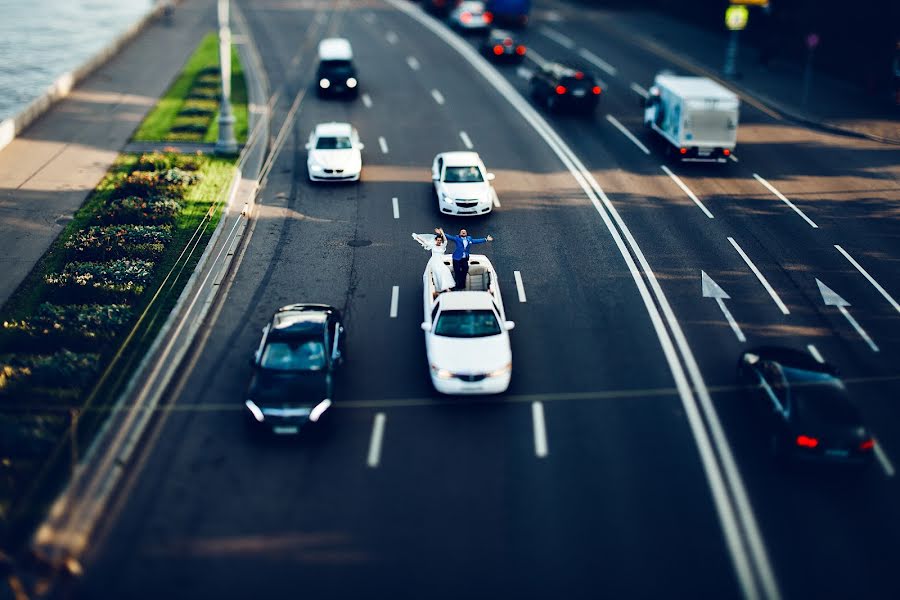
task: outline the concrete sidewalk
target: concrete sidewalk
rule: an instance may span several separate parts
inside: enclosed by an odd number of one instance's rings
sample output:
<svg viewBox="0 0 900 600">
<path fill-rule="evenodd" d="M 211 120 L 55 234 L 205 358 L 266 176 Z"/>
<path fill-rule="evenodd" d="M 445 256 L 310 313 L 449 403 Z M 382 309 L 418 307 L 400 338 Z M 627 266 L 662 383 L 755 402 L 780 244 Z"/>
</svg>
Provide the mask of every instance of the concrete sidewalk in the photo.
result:
<svg viewBox="0 0 900 600">
<path fill-rule="evenodd" d="M 758 100 L 790 120 L 838 133 L 864 137 L 900 145 L 900 108 L 892 107 L 888 98 L 869 95 L 858 87 L 830 76 L 821 69 L 814 69 L 808 104 L 804 106 L 802 96 L 804 66 L 775 57 L 765 66 L 761 63 L 759 51 L 745 43 L 739 47 L 738 60 L 739 78 L 728 82 L 730 86 Z M 649 11 L 609 11 L 588 9 L 592 21 L 621 35 L 651 51 L 661 48 L 686 59 L 707 71 L 721 77 L 728 37 L 728 31 L 711 31 L 666 15 Z M 555 4 L 561 12 L 575 8 L 570 4 Z"/>
<path fill-rule="evenodd" d="M 0 152 L 0 305 L 4 304 L 48 248 L 107 171 L 138 125 L 175 78 L 205 32 L 216 29 L 215 1 L 211 0 L 186 0 L 177 7 L 173 25 L 167 25 L 160 21 L 153 22 L 117 55 L 97 70 Z"/>
</svg>

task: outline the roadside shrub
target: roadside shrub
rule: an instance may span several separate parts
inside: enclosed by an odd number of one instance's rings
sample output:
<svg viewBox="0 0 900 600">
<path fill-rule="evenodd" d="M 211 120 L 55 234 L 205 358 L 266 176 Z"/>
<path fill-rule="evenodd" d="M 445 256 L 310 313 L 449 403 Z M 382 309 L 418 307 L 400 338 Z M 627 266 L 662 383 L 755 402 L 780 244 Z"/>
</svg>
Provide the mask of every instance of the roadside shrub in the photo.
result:
<svg viewBox="0 0 900 600">
<path fill-rule="evenodd" d="M 0 391 L 9 391 L 25 385 L 32 387 L 80 388 L 87 384 L 96 374 L 99 368 L 100 355 L 93 353 L 76 353 L 63 349 L 56 353 L 48 355 L 13 354 L 0 357 Z"/>
<path fill-rule="evenodd" d="M 160 178 L 157 172 L 153 171 L 136 171 L 123 177 L 117 186 L 113 194 L 113 198 L 122 198 L 136 196 L 143 198 L 153 198 L 161 196 L 169 196 L 173 195 L 173 186 L 168 182 Z"/>
<path fill-rule="evenodd" d="M 173 222 L 177 213 L 181 210 L 181 206 L 175 199 L 164 197 L 146 199 L 135 196 L 115 199 L 107 203 L 97 215 L 97 220 L 102 223 L 111 224 L 142 224 L 153 225 L 168 224 Z"/>
<path fill-rule="evenodd" d="M 195 157 L 172 153 L 158 152 L 144 153 L 139 157 L 138 161 L 133 170 L 134 171 L 165 171 L 173 168 L 177 168 L 188 171 L 195 171 L 199 168 L 199 164 Z"/>
<path fill-rule="evenodd" d="M 46 302 L 41 304 L 33 317 L 18 321 L 5 321 L 3 325 L 4 329 L 23 333 L 33 337 L 44 337 L 57 336 L 107 341 L 113 338 L 131 319 L 133 312 L 127 305 L 119 304 L 58 305 Z"/>
<path fill-rule="evenodd" d="M 171 168 L 166 171 L 159 174 L 159 179 L 167 184 L 185 187 L 192 185 L 198 182 L 200 178 L 198 173 L 185 170 L 178 168 Z"/>
<path fill-rule="evenodd" d="M 165 245 L 172 240 L 171 227 L 155 225 L 139 225 L 125 224 L 125 225 L 91 226 L 79 231 L 64 244 L 75 255 L 81 258 L 109 258 L 113 256 L 135 256 L 156 257 L 165 250 Z"/>
<path fill-rule="evenodd" d="M 62 272 L 45 274 L 45 282 L 50 285 L 62 289 L 91 289 L 109 292 L 122 292 L 140 294 L 151 279 L 154 262 L 138 259 L 119 259 L 105 262 L 71 262 L 66 264 Z"/>
<path fill-rule="evenodd" d="M 194 88 L 188 93 L 187 98 L 192 99 L 199 99 L 214 100 L 218 101 L 219 97 L 219 89 L 216 87 L 202 87 L 200 88 Z"/>
</svg>

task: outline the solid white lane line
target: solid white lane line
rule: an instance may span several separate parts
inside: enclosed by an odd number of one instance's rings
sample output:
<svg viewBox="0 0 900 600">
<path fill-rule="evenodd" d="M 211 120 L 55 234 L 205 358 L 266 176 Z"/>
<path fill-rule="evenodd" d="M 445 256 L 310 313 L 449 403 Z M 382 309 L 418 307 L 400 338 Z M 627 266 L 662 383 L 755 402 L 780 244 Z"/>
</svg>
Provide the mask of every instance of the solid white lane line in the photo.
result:
<svg viewBox="0 0 900 600">
<path fill-rule="evenodd" d="M 396 318 L 398 314 L 399 290 L 399 286 L 393 286 L 392 289 L 390 307 L 390 318 Z"/>
<path fill-rule="evenodd" d="M 649 95 L 649 93 L 646 89 L 634 82 L 630 83 L 630 89 L 642 97 L 646 99 Z"/>
<path fill-rule="evenodd" d="M 650 153 L 649 149 L 639 140 L 613 116 L 607 113 L 606 119 L 633 143 L 643 152 L 648 156 Z"/>
<path fill-rule="evenodd" d="M 569 37 L 546 26 L 539 27 L 539 32 L 548 38 L 554 41 L 568 49 L 574 49 L 576 45 L 574 41 Z"/>
<path fill-rule="evenodd" d="M 393 45 L 397 43 L 398 39 L 399 39 L 397 34 L 393 31 L 388 31 L 386 34 L 386 40 L 387 40 L 389 44 Z"/>
<path fill-rule="evenodd" d="M 397 196 L 392 198 L 393 218 L 395 219 L 399 219 L 399 209 L 398 200 Z"/>
<path fill-rule="evenodd" d="M 679 177 L 674 174 L 667 166 L 664 165 L 660 167 L 686 194 L 704 213 L 709 219 L 713 219 L 715 217 L 711 213 L 694 194 L 682 181 Z"/>
<path fill-rule="evenodd" d="M 812 344 L 808 344 L 807 347 L 808 350 L 815 360 L 821 364 L 826 363 L 823 357 L 817 348 Z"/>
<path fill-rule="evenodd" d="M 880 350 L 878 346 L 845 307 L 842 305 L 837 307 L 838 309 L 851 325 L 864 340 L 873 352 L 879 352 Z"/>
<path fill-rule="evenodd" d="M 371 434 L 368 454 L 367 459 L 367 463 L 370 468 L 378 468 L 380 461 L 386 419 L 386 415 L 380 412 L 375 415 Z"/>
<path fill-rule="evenodd" d="M 808 217 L 795 205 L 766 180 L 754 172 L 752 176 L 764 186 L 778 198 L 786 204 L 807 222 L 812 228 L 818 228 L 818 225 L 815 223 Z"/>
<path fill-rule="evenodd" d="M 416 58 L 412 56 L 408 57 L 407 57 L 406 61 L 409 67 L 413 70 L 419 70 L 420 66 L 420 64 Z"/>
<path fill-rule="evenodd" d="M 523 282 L 520 271 L 514 271 L 514 276 L 516 284 L 518 294 L 518 298 L 521 303 L 525 303 L 527 301 Z"/>
<path fill-rule="evenodd" d="M 839 245 L 835 244 L 834 247 L 849 261 L 890 304 L 898 312 L 900 312 L 900 305 L 868 272 Z"/>
<path fill-rule="evenodd" d="M 470 150 L 474 147 L 468 135 L 465 131 L 460 131 L 459 136 L 466 148 Z"/>
<path fill-rule="evenodd" d="M 452 48 L 482 76 L 485 82 L 500 93 L 556 155 L 582 189 L 601 219 L 627 266 L 650 319 L 675 382 L 710 489 L 710 493 L 739 585 L 745 597 L 779 600 L 780 592 L 747 492 L 716 409 L 687 339 L 657 278 L 636 240 L 615 206 L 580 159 L 547 122 L 476 50 L 404 0 L 384 0 L 416 21 Z"/>
<path fill-rule="evenodd" d="M 882 447 L 879 441 L 876 439 L 874 447 L 875 456 L 887 477 L 894 477 L 895 474 L 895 470 L 891 462 Z"/>
<path fill-rule="evenodd" d="M 373 104 L 370 96 L 368 93 L 364 93 L 361 98 L 363 103 L 366 108 L 371 108 Z"/>
<path fill-rule="evenodd" d="M 534 439 L 535 455 L 539 458 L 545 458 L 548 454 L 548 446 L 544 413 L 542 402 L 532 402 L 532 414 Z"/>
<path fill-rule="evenodd" d="M 501 206 L 496 190 L 493 188 L 491 188 L 492 202 L 495 208 L 500 208 Z"/>
<path fill-rule="evenodd" d="M 617 69 L 606 61 L 586 49 L 582 48 L 578 53 L 581 57 L 602 70 L 610 76 L 615 77 L 617 74 Z"/>
<path fill-rule="evenodd" d="M 439 105 L 443 105 L 445 102 L 445 100 L 443 96 L 439 90 L 435 89 L 434 89 L 432 90 L 431 91 L 431 95 L 434 99 Z"/>
<path fill-rule="evenodd" d="M 380 148 L 382 152 L 382 153 L 386 154 L 390 151 L 389 150 L 386 140 L 383 136 L 378 138 Z"/>
<path fill-rule="evenodd" d="M 748 256 L 739 245 L 732 237 L 728 237 L 727 239 L 739 254 L 760 282 L 781 311 L 785 316 L 791 313 L 780 297 Z"/>
</svg>

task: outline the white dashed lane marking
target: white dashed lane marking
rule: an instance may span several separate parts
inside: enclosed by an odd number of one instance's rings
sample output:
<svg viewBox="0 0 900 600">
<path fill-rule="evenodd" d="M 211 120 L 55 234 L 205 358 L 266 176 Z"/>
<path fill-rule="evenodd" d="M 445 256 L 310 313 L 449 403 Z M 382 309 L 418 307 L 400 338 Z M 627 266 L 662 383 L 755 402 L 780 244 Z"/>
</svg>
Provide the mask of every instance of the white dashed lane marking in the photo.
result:
<svg viewBox="0 0 900 600">
<path fill-rule="evenodd" d="M 395 219 L 399 219 L 399 209 L 398 198 L 393 196 L 392 200 L 393 218 Z"/>
<path fill-rule="evenodd" d="M 468 135 L 465 131 L 460 131 L 459 136 L 466 148 L 470 150 L 474 147 Z"/>
<path fill-rule="evenodd" d="M 532 413 L 535 455 L 539 458 L 545 458 L 548 454 L 548 445 L 543 405 L 541 402 L 532 402 Z"/>
<path fill-rule="evenodd" d="M 419 70 L 420 66 L 420 64 L 418 60 L 414 57 L 410 56 L 411 57 L 407 57 L 406 61 L 409 67 L 413 70 Z"/>
<path fill-rule="evenodd" d="M 518 298 L 521 303 L 525 303 L 527 301 L 525 292 L 524 285 L 520 271 L 514 271 L 514 276 L 516 284 L 518 294 Z"/>
<path fill-rule="evenodd" d="M 650 150 L 614 117 L 608 113 L 605 118 L 624 135 L 644 153 L 649 156 Z"/>
<path fill-rule="evenodd" d="M 384 432 L 386 421 L 386 414 L 379 412 L 374 417 L 373 425 L 367 459 L 367 463 L 370 468 L 377 468 L 380 463 Z"/>
<path fill-rule="evenodd" d="M 439 90 L 435 89 L 434 89 L 432 90 L 431 91 L 431 95 L 436 102 L 440 105 L 442 105 L 446 102 L 442 94 Z"/>
<path fill-rule="evenodd" d="M 382 153 L 386 154 L 390 151 L 389 150 L 386 140 L 383 136 L 378 138 L 380 148 L 382 152 Z"/>
<path fill-rule="evenodd" d="M 390 310 L 389 314 L 390 318 L 396 318 L 398 315 L 399 289 L 399 286 L 393 286 L 391 295 Z"/>
<path fill-rule="evenodd" d="M 361 97 L 363 103 L 366 108 L 371 108 L 373 104 L 370 95 L 366 93 L 364 93 Z"/>
</svg>

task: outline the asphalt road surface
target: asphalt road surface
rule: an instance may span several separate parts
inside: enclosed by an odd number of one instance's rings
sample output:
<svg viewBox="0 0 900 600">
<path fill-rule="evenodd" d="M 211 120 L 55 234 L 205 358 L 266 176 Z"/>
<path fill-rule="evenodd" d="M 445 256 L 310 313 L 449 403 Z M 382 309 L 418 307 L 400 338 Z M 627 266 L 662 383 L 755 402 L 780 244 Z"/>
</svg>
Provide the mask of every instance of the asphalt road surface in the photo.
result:
<svg viewBox="0 0 900 600">
<path fill-rule="evenodd" d="M 684 66 L 610 28 L 610 22 L 565 4 L 538 3 L 533 24 L 522 34 L 536 60 L 591 59 L 609 86 L 593 119 L 545 114 L 549 129 L 533 116 L 524 70 L 510 65 L 491 77 L 401 0 L 356 1 L 240 1 L 278 97 L 274 125 L 290 131 L 259 201 L 252 232 L 227 292 L 158 420 L 86 563 L 86 575 L 65 594 L 76 598 L 382 598 L 806 598 L 900 598 L 900 494 L 892 463 L 900 456 L 900 312 L 898 178 L 897 148 L 805 130 L 744 102 L 736 162 L 710 166 L 668 164 L 642 125 L 639 92 L 660 68 Z M 509 392 L 499 398 L 440 398 L 430 386 L 421 329 L 421 276 L 428 256 L 409 236 L 439 226 L 496 238 L 483 248 L 498 271 L 512 330 L 513 376 Z M 770 342 L 806 349 L 839 366 L 878 439 L 879 460 L 863 473 L 779 469 L 771 460 L 759 409 L 746 404 L 733 387 L 736 358 L 747 347 Z M 293 302 L 326 302 L 341 308 L 347 320 L 348 362 L 327 425 L 296 440 L 254 441 L 245 432 L 242 411 L 251 351 L 274 308 Z M 489 217 L 463 220 L 440 216 L 429 180 L 433 155 L 471 143 L 494 174 L 500 204 Z M 359 185 L 312 185 L 307 181 L 304 144 L 315 123 L 351 121 L 365 142 L 363 178 Z M 316 42 L 331 34 L 349 38 L 356 51 L 363 97 L 353 103 L 318 99 L 312 86 Z M 824 305 L 816 278 L 841 295 L 868 341 L 837 307 Z M 702 296 L 701 271 L 725 290 L 733 328 L 716 299 Z M 297 116 L 284 125 L 289 105 L 304 93 Z M 399 286 L 396 316 L 391 315 L 392 287 Z"/>
</svg>

